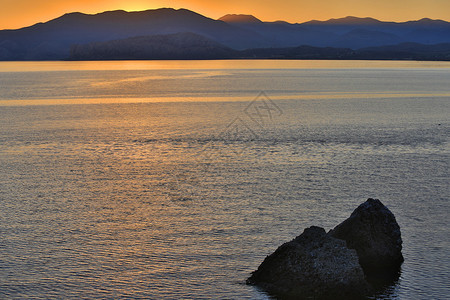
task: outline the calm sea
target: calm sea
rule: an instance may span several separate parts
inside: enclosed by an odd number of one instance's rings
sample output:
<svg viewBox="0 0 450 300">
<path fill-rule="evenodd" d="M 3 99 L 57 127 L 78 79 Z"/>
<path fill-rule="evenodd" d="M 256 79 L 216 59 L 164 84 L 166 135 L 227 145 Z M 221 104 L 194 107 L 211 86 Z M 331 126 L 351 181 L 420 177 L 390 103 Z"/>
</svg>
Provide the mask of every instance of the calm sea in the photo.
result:
<svg viewBox="0 0 450 300">
<path fill-rule="evenodd" d="M 300 234 L 306 226 L 317 225 L 329 230 L 349 216 L 353 209 L 369 197 L 378 198 L 395 213 L 402 231 L 405 259 L 399 281 L 384 292 L 378 299 L 444 299 L 450 296 L 450 171 L 450 63 L 327 61 L 184 61 L 135 62 L 1 62 L 0 70 L 0 299 L 116 298 L 141 299 L 269 299 L 263 292 L 244 283 L 251 272 L 281 244 Z"/>
</svg>

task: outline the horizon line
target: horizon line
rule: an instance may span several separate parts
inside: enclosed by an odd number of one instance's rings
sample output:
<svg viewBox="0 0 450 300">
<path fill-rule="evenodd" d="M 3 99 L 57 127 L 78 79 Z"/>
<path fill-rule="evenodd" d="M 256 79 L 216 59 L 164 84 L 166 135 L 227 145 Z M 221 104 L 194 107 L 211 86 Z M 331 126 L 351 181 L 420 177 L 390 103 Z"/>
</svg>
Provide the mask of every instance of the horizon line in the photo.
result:
<svg viewBox="0 0 450 300">
<path fill-rule="evenodd" d="M 119 12 L 119 11 L 128 13 L 152 11 L 167 9 L 178 10 L 186 10 L 198 14 L 216 21 L 223 17 L 227 15 L 237 15 L 252 16 L 265 23 L 285 22 L 291 24 L 302 24 L 310 22 L 325 22 L 333 20 L 337 20 L 349 18 L 366 19 L 371 19 L 385 23 L 397 23 L 397 24 L 409 22 L 413 22 L 423 20 L 441 21 L 445 22 L 450 23 L 450 20 L 439 19 L 435 19 L 427 17 L 423 17 L 419 19 L 402 21 L 389 21 L 378 19 L 374 17 L 369 16 L 361 17 L 349 15 L 342 17 L 335 17 L 324 20 L 316 19 L 312 19 L 305 21 L 290 22 L 285 20 L 280 19 L 269 21 L 262 20 L 256 16 L 252 14 L 246 13 L 227 13 L 216 19 L 190 9 L 181 7 L 180 8 L 168 7 L 161 7 L 157 8 L 152 8 L 141 10 L 133 10 L 119 9 L 107 10 L 99 12 L 91 13 L 87 13 L 80 11 L 73 11 L 64 13 L 50 19 L 43 21 L 37 22 L 33 24 L 17 28 L 6 28 L 0 29 L 0 31 L 7 30 L 19 30 L 25 28 L 31 27 L 38 24 L 43 24 L 62 17 L 69 14 L 74 14 L 78 13 L 93 16 L 110 12 Z"/>
</svg>

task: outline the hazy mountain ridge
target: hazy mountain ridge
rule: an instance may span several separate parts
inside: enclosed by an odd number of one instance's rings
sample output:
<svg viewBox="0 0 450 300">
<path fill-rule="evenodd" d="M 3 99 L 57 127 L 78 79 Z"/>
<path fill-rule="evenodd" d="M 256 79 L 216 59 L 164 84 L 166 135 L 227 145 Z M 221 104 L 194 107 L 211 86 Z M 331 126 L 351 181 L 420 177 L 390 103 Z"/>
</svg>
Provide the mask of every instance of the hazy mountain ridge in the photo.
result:
<svg viewBox="0 0 450 300">
<path fill-rule="evenodd" d="M 0 59 L 22 60 L 47 59 L 49 55 L 54 59 L 63 59 L 69 56 L 70 47 L 75 44 L 107 41 L 132 37 L 190 32 L 202 35 L 231 47 L 239 49 L 249 48 L 256 44 L 262 46 L 258 44 L 261 39 L 253 32 L 219 21 L 208 18 L 191 11 L 183 9 L 178 10 L 167 8 L 137 12 L 113 11 L 92 15 L 77 13 L 69 13 L 45 23 L 39 23 L 32 26 L 16 30 L 6 30 L 0 31 Z M 42 47 L 49 44 L 53 46 L 41 51 Z"/>
<path fill-rule="evenodd" d="M 203 59 L 216 59 L 231 58 L 237 56 L 238 51 L 232 49 L 200 35 L 191 33 L 178 33 L 174 34 L 136 37 L 120 40 L 115 40 L 107 42 L 97 42 L 81 45 L 74 45 L 71 49 L 70 59 L 75 60 L 108 60 L 149 59 L 180 59 L 194 59 L 198 60 Z"/>
<path fill-rule="evenodd" d="M 372 47 L 355 50 L 348 48 L 343 48 L 303 46 L 282 48 L 258 48 L 243 50 L 235 50 L 200 35 L 189 33 L 177 33 L 177 34 L 137 37 L 106 42 L 97 42 L 81 45 L 72 46 L 70 60 L 117 60 L 146 59 L 150 60 L 171 59 L 185 60 L 190 59 L 307 59 L 332 59 L 336 60 L 369 59 L 426 60 L 450 60 L 450 43 L 434 45 L 426 45 L 414 43 L 408 43 L 379 47 Z"/>
<path fill-rule="evenodd" d="M 425 18 L 420 20 L 396 23 L 397 22 L 385 22 L 370 18 L 361 18 L 349 16 L 348 17 L 337 19 L 333 19 L 326 21 L 311 21 L 298 24 L 293 24 L 281 21 L 274 22 L 252 23 L 242 23 L 228 21 L 230 24 L 254 31 L 266 37 L 273 44 L 270 46 L 297 46 L 303 44 L 321 47 L 348 47 L 354 49 L 375 46 L 381 46 L 389 44 L 396 44 L 406 42 L 413 42 L 427 44 L 434 44 L 450 42 L 450 23 L 440 20 L 433 20 Z"/>
<path fill-rule="evenodd" d="M 356 59 L 380 59 L 403 60 L 435 60 L 450 61 L 450 43 L 444 43 L 431 45 L 427 45 L 415 43 L 403 43 L 395 45 L 390 45 L 378 47 L 372 47 L 360 49 L 357 52 Z"/>
<path fill-rule="evenodd" d="M 80 13 L 70 13 L 47 22 L 15 30 L 0 30 L 0 60 L 57 60 L 69 58 L 74 45 L 108 42 L 108 47 L 112 47 L 111 41 L 128 40 L 136 46 L 138 41 L 144 45 L 143 40 L 131 38 L 168 35 L 184 33 L 193 33 L 216 43 L 211 49 L 229 48 L 237 50 L 268 48 L 293 48 L 303 46 L 359 49 L 404 43 L 438 44 L 450 43 L 450 23 L 440 20 L 425 19 L 400 23 L 384 22 L 371 18 L 349 17 L 324 21 L 311 21 L 299 24 L 293 24 L 282 21 L 272 22 L 264 22 L 250 15 L 226 15 L 217 21 L 189 10 L 179 9 L 163 8 L 138 12 L 112 11 L 91 15 Z M 184 39 L 187 48 L 193 47 L 192 37 Z M 153 43 L 151 39 L 145 44 Z M 124 45 L 120 42 L 122 50 Z"/>
<path fill-rule="evenodd" d="M 228 14 L 224 16 L 218 19 L 218 20 L 223 21 L 228 23 L 241 24 L 247 24 L 256 23 L 260 24 L 263 23 L 262 21 L 252 15 L 236 14 Z"/>
</svg>

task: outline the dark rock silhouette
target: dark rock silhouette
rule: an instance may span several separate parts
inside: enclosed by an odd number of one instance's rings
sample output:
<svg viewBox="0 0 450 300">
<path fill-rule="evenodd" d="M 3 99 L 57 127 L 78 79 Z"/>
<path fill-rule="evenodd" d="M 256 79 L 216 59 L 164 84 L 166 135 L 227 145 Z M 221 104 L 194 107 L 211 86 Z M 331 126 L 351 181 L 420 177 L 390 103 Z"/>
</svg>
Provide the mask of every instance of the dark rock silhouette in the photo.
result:
<svg viewBox="0 0 450 300">
<path fill-rule="evenodd" d="M 317 299 L 347 299 L 358 298 L 368 293 L 369 286 L 365 279 L 363 271 L 358 262 L 356 251 L 347 248 L 344 241 L 334 238 L 327 234 L 323 228 L 313 226 L 307 229 L 299 236 L 293 240 L 280 246 L 272 255 L 268 256 L 247 281 L 251 284 L 257 284 L 272 294 L 286 298 L 304 299 L 310 297 Z"/>
<path fill-rule="evenodd" d="M 398 270 L 404 259 L 402 255 L 402 242 L 400 228 L 392 212 L 377 199 L 369 199 L 362 204 L 353 212 L 349 218 L 334 228 L 328 233 L 332 236 L 346 241 L 348 248 L 357 250 L 360 264 L 368 276 L 379 273 L 387 273 L 393 270 Z"/>
<path fill-rule="evenodd" d="M 397 280 L 403 258 L 402 253 L 402 242 L 400 228 L 392 212 L 378 200 L 370 198 L 354 211 L 349 218 L 337 226 L 327 234 L 323 228 L 313 226 L 307 229 L 299 236 L 293 240 L 280 246 L 273 254 L 269 255 L 247 281 L 248 284 L 258 285 L 270 293 L 281 298 L 306 299 L 357 299 L 376 294 L 378 290 Z"/>
</svg>

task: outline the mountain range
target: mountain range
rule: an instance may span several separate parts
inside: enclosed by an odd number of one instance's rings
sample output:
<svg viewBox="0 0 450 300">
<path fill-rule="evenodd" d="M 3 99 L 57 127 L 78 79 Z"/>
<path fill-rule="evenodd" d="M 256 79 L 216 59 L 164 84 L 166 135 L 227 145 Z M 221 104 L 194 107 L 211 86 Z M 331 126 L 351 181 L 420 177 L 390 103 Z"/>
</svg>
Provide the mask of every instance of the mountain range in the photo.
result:
<svg viewBox="0 0 450 300">
<path fill-rule="evenodd" d="M 298 58 L 361 59 L 418 59 L 449 60 L 450 22 L 427 19 L 399 23 L 385 22 L 370 18 L 349 17 L 324 21 L 312 21 L 294 24 L 282 21 L 272 22 L 264 22 L 251 15 L 226 15 L 219 19 L 215 20 L 186 9 L 163 8 L 138 12 L 112 11 L 92 15 L 80 13 L 70 13 L 47 22 L 15 30 L 0 30 L 0 60 L 54 60 L 77 59 L 206 59 L 229 58 Z"/>
</svg>

